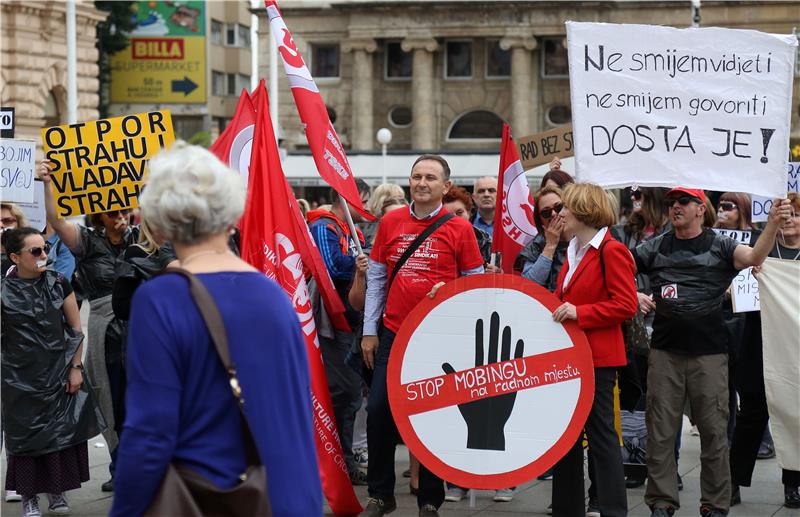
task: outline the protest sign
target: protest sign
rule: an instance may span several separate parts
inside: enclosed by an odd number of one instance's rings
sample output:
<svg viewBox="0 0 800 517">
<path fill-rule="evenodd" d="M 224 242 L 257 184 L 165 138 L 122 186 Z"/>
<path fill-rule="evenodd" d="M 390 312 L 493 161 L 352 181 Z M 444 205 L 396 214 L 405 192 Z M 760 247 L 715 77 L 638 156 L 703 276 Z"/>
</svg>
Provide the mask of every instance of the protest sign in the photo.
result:
<svg viewBox="0 0 800 517">
<path fill-rule="evenodd" d="M 32 202 L 34 197 L 35 142 L 27 140 L 14 140 L 2 139 L 0 143 L 0 200 L 7 202 Z"/>
<path fill-rule="evenodd" d="M 732 281 L 730 288 L 731 299 L 734 312 L 748 312 L 760 310 L 758 282 L 752 273 L 752 269 L 750 267 L 740 271 L 738 275 Z M 727 236 L 741 244 L 750 245 L 752 238 L 752 232 L 748 230 L 736 230 L 717 228 L 712 229 L 718 234 Z"/>
<path fill-rule="evenodd" d="M 563 158 L 575 155 L 572 137 L 572 124 L 568 124 L 558 128 L 548 131 L 518 138 L 517 141 L 522 167 L 526 170 L 549 162 L 555 157 Z"/>
<path fill-rule="evenodd" d="M 452 281 L 441 288 L 434 299 L 425 299 L 409 314 L 393 342 L 387 373 L 387 388 L 393 416 L 405 443 L 420 462 L 441 478 L 465 487 L 494 489 L 523 484 L 551 467 L 576 443 L 583 429 L 594 395 L 594 375 L 591 351 L 585 336 L 573 320 L 562 324 L 552 321 L 552 313 L 561 303 L 552 293 L 537 285 L 510 275 L 473 275 Z"/>
<path fill-rule="evenodd" d="M 15 108 L 11 107 L 0 107 L 0 138 L 14 138 L 15 134 Z"/>
<path fill-rule="evenodd" d="M 776 197 L 785 195 L 785 157 L 789 155 L 789 130 L 797 37 L 793 35 L 773 35 L 750 30 L 714 28 L 679 29 L 657 26 L 567 22 L 570 80 L 577 178 L 607 187 L 642 186 L 682 186 L 721 191 L 736 191 Z"/>
<path fill-rule="evenodd" d="M 32 203 L 17 203 L 17 205 L 23 213 L 28 221 L 29 226 L 38 230 L 44 230 L 47 224 L 44 200 L 45 189 L 43 181 L 35 180 L 33 190 L 34 194 Z"/>
<path fill-rule="evenodd" d="M 54 164 L 51 184 L 59 219 L 63 218 L 137 207 L 139 194 L 147 173 L 147 163 L 160 149 L 170 145 L 174 139 L 170 111 L 155 111 L 139 114 L 42 129 L 42 136 L 46 160 Z"/>
<path fill-rule="evenodd" d="M 752 198 L 751 213 L 753 222 L 767 222 L 769 211 L 771 209 L 773 198 L 755 195 Z M 788 167 L 787 188 L 787 192 L 800 192 L 800 162 L 789 162 L 787 166 Z"/>
</svg>

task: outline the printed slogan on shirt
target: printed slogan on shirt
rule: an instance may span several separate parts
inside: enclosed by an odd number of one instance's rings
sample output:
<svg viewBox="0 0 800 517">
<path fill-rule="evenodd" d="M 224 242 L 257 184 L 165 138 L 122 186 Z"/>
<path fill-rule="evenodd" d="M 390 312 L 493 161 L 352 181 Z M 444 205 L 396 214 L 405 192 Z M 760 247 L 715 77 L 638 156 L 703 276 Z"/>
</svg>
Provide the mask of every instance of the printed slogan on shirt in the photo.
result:
<svg viewBox="0 0 800 517">
<path fill-rule="evenodd" d="M 138 207 L 138 197 L 147 174 L 147 163 L 160 149 L 171 145 L 174 139 L 170 111 L 157 111 L 146 113 L 41 129 L 45 156 L 54 166 L 51 185 L 59 218 L 64 218 Z"/>
</svg>

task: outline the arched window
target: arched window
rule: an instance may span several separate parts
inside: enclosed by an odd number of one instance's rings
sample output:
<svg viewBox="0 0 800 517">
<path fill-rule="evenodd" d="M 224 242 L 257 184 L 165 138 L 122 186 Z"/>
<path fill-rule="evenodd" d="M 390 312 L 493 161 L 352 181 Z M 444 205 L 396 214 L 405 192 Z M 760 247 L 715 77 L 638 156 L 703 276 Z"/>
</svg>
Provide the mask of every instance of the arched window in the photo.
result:
<svg viewBox="0 0 800 517">
<path fill-rule="evenodd" d="M 496 114 L 487 110 L 476 110 L 467 113 L 461 116 L 452 124 L 448 134 L 448 140 L 500 140 L 502 136 L 502 129 L 504 121 Z"/>
<path fill-rule="evenodd" d="M 48 93 L 45 102 L 44 111 L 45 127 L 57 126 L 66 123 L 66 92 L 61 86 L 56 86 Z"/>
</svg>

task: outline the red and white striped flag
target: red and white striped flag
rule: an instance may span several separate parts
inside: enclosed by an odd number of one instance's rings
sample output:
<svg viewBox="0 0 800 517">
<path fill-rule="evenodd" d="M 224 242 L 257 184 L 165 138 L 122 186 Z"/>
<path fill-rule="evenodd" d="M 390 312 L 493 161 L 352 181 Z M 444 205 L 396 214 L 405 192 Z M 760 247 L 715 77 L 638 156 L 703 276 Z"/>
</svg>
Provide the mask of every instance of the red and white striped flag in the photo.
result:
<svg viewBox="0 0 800 517">
<path fill-rule="evenodd" d="M 265 0 L 270 25 L 280 53 L 298 111 L 305 128 L 306 137 L 318 171 L 322 178 L 368 221 L 374 221 L 375 217 L 363 208 L 350 165 L 328 114 L 327 109 L 315 83 L 297 48 L 274 0 Z"/>
<path fill-rule="evenodd" d="M 519 273 L 512 270 L 520 251 L 538 234 L 534 220 L 535 203 L 531 195 L 526 175 L 520 161 L 517 147 L 511 136 L 510 127 L 505 123 L 503 127 L 498 183 L 499 189 L 496 204 L 492 243 L 492 252 L 502 252 L 502 268 L 505 273 Z"/>
</svg>

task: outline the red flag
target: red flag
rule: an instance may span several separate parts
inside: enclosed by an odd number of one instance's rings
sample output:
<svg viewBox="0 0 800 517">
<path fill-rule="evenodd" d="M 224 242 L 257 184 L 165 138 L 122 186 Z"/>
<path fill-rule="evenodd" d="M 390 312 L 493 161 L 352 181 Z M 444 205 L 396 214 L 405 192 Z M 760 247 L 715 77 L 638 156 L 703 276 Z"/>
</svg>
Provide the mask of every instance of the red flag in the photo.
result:
<svg viewBox="0 0 800 517">
<path fill-rule="evenodd" d="M 209 149 L 213 153 L 224 163 L 228 164 L 231 168 L 238 171 L 247 182 L 250 159 L 254 124 L 256 119 L 254 107 L 250 97 L 246 90 L 242 90 L 234 117 Z"/>
<path fill-rule="evenodd" d="M 272 31 L 278 47 L 301 120 L 305 127 L 305 132 L 310 149 L 320 176 L 352 205 L 366 220 L 375 221 L 375 217 L 363 208 L 349 162 L 330 119 L 325 105 L 317 87 L 297 48 L 274 0 L 265 0 L 266 7 Z"/>
<path fill-rule="evenodd" d="M 361 508 L 352 487 L 344 460 L 335 421 L 307 286 L 304 274 L 303 248 L 310 235 L 304 223 L 300 228 L 302 216 L 283 173 L 268 108 L 268 98 L 265 90 L 259 93 L 246 209 L 241 223 L 242 237 L 241 250 L 243 259 L 280 284 L 290 298 L 299 318 L 306 344 L 310 373 L 314 423 L 317 454 L 323 491 L 334 513 L 343 515 L 359 513 Z"/>
<path fill-rule="evenodd" d="M 513 273 L 513 266 L 520 252 L 538 233 L 534 221 L 535 204 L 531 195 L 526 175 L 520 161 L 517 147 L 511 136 L 510 126 L 504 124 L 502 138 L 498 184 L 500 188 L 498 194 L 493 229 L 492 252 L 502 252 L 502 266 L 505 273 Z"/>
</svg>

